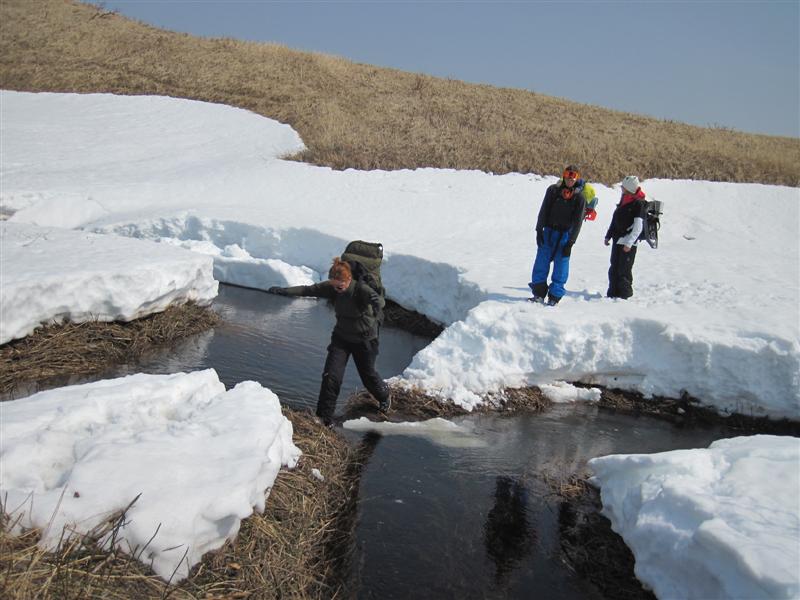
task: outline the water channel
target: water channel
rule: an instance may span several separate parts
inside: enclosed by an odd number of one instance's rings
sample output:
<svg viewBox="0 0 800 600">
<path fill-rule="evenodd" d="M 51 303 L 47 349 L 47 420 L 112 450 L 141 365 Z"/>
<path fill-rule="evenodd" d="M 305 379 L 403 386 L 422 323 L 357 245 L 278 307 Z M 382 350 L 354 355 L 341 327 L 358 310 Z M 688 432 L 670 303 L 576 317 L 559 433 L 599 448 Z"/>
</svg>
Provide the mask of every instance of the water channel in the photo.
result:
<svg viewBox="0 0 800 600">
<path fill-rule="evenodd" d="M 704 446 L 726 435 L 717 429 L 681 429 L 651 418 L 620 415 L 585 404 L 557 405 L 543 414 L 469 416 L 456 420 L 467 433 L 453 437 L 386 435 L 379 437 L 348 430 L 340 430 L 353 444 L 369 442 L 370 456 L 362 475 L 349 588 L 357 598 L 599 598 L 598 593 L 559 560 L 558 505 L 541 475 L 581 471 L 589 458 L 612 453 L 652 452 Z M 276 392 L 284 403 L 296 408 L 313 408 L 334 316 L 326 302 L 302 298 L 293 299 L 222 285 L 216 304 L 224 323 L 165 352 L 151 356 L 128 370 L 163 373 L 213 367 L 228 388 L 243 380 L 255 380 Z M 382 333 L 378 369 L 385 378 L 401 373 L 414 355 L 430 340 L 387 327 Z M 339 404 L 360 386 L 353 364 L 348 369 Z"/>
</svg>

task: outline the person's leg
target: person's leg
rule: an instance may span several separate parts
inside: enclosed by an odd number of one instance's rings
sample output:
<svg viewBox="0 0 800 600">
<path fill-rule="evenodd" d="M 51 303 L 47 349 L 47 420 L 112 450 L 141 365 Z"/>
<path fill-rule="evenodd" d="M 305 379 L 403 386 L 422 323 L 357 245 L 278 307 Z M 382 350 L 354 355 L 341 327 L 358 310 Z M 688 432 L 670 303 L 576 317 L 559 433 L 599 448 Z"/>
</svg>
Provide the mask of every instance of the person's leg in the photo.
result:
<svg viewBox="0 0 800 600">
<path fill-rule="evenodd" d="M 553 253 L 553 233 L 556 233 L 546 227 L 543 234 L 544 239 L 544 243 L 538 247 L 532 270 L 530 287 L 534 296 L 538 298 L 543 298 L 547 295 L 548 289 L 547 279 L 550 271 L 550 264 Z"/>
<path fill-rule="evenodd" d="M 549 290 L 549 294 L 552 300 L 558 302 L 565 293 L 565 285 L 568 279 L 569 273 L 569 267 L 570 257 L 563 256 L 562 250 L 569 236 L 564 235 L 556 250 L 553 262 L 553 269 L 552 278 Z"/>
<path fill-rule="evenodd" d="M 618 263 L 617 292 L 617 296 L 624 299 L 630 298 L 633 294 L 633 279 L 632 270 L 637 250 L 637 246 L 633 246 L 629 252 L 620 251 L 620 258 Z"/>
<path fill-rule="evenodd" d="M 336 339 L 332 337 L 324 366 L 316 413 L 325 424 L 329 424 L 332 420 L 341 386 L 344 373 L 350 353 L 346 346 Z"/>
<path fill-rule="evenodd" d="M 610 260 L 610 265 L 608 273 L 609 286 L 607 292 L 607 297 L 612 298 L 618 297 L 618 266 L 619 256 L 621 253 L 621 246 L 612 242 Z"/>
<path fill-rule="evenodd" d="M 379 342 L 377 338 L 369 342 L 351 348 L 354 361 L 358 372 L 362 382 L 371 395 L 383 406 L 387 401 L 389 397 L 389 389 L 386 383 L 377 372 L 375 368 L 375 361 L 379 351 Z"/>
</svg>

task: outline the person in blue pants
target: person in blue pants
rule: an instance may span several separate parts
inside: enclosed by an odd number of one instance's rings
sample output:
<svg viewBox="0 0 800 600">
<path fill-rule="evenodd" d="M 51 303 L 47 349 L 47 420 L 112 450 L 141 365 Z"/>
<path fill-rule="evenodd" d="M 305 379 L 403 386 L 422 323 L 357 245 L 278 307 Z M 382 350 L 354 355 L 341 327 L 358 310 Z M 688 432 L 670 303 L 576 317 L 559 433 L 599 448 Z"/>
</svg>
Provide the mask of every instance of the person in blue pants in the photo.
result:
<svg viewBox="0 0 800 600">
<path fill-rule="evenodd" d="M 583 193 L 583 181 L 578 170 L 571 165 L 566 167 L 559 182 L 548 187 L 538 215 L 536 230 L 537 251 L 529 285 L 533 294 L 532 301 L 544 303 L 546 298 L 547 304 L 554 305 L 558 303 L 565 293 L 565 286 L 569 273 L 569 264 L 572 248 L 578 237 L 584 218 L 586 203 Z M 547 282 L 551 264 L 553 265 L 551 283 Z"/>
</svg>

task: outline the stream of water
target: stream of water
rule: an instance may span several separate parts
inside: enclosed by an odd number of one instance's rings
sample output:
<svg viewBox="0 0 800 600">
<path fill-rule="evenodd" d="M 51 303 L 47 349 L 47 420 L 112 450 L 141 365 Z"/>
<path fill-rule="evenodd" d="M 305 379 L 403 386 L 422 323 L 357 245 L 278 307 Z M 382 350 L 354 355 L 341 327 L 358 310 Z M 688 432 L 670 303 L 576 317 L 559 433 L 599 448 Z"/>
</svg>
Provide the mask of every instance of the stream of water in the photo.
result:
<svg viewBox="0 0 800 600">
<path fill-rule="evenodd" d="M 611 413 L 586 404 L 566 404 L 540 414 L 470 416 L 457 419 L 464 432 L 456 436 L 386 435 L 379 437 L 343 429 L 351 443 L 367 444 L 369 459 L 362 473 L 352 567 L 347 579 L 356 598 L 596 598 L 598 593 L 559 560 L 558 504 L 541 475 L 561 475 L 582 470 L 589 458 L 614 453 L 656 452 L 680 448 L 703 447 L 725 435 L 716 429 L 680 429 L 661 421 Z M 216 306 L 225 321 L 216 328 L 133 366 L 129 370 L 163 373 L 214 367 L 227 387 L 244 380 L 255 380 L 276 392 L 284 403 L 297 408 L 314 408 L 327 346 L 335 316 L 326 302 L 310 299 L 293 299 L 222 285 Z M 431 341 L 391 328 L 383 329 L 377 367 L 384 379 L 401 373 L 418 351 Z M 339 406 L 360 384 L 352 362 L 348 367 Z"/>
</svg>

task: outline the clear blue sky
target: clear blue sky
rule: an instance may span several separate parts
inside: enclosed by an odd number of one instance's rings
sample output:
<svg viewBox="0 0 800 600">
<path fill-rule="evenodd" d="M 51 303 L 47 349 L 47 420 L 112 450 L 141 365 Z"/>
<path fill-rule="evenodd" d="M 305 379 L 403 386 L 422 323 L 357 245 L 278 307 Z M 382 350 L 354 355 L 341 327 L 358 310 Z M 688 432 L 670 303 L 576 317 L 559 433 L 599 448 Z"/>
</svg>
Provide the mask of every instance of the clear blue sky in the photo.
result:
<svg viewBox="0 0 800 600">
<path fill-rule="evenodd" d="M 332 54 L 357 62 L 485 84 L 526 89 L 581 102 L 705 126 L 717 125 L 750 132 L 800 137 L 800 0 L 722 1 L 483 1 L 413 1 L 125 0 L 106 0 L 105 7 L 155 26 L 201 36 L 275 42 L 297 49 Z"/>
</svg>

